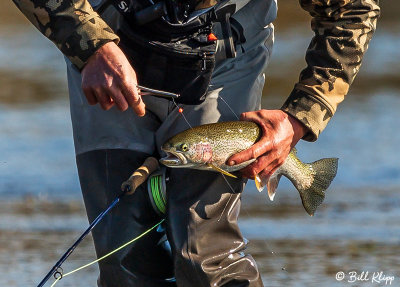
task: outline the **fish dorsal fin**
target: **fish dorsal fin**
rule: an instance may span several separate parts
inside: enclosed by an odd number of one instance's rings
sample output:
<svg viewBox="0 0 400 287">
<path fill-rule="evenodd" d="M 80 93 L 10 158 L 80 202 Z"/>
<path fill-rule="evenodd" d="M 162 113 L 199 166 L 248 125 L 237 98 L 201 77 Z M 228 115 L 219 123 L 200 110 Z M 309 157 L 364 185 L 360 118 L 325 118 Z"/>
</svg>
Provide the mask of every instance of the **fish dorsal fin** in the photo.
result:
<svg viewBox="0 0 400 287">
<path fill-rule="evenodd" d="M 206 164 L 209 165 L 207 166 L 225 175 L 235 178 L 236 178 L 238 177 L 218 167 L 211 163 Z"/>
</svg>

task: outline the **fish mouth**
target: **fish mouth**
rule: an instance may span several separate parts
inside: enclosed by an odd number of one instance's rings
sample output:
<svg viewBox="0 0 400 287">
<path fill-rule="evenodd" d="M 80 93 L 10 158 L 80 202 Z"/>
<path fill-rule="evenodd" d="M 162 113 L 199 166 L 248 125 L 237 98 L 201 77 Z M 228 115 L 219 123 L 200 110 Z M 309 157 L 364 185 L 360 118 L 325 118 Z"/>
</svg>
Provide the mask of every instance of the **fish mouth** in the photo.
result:
<svg viewBox="0 0 400 287">
<path fill-rule="evenodd" d="M 163 149 L 163 150 L 167 155 L 167 156 L 160 159 L 160 163 L 169 167 L 176 167 L 181 166 L 189 164 L 188 163 L 187 159 L 181 154 L 176 152 L 171 151 L 167 151 Z"/>
</svg>

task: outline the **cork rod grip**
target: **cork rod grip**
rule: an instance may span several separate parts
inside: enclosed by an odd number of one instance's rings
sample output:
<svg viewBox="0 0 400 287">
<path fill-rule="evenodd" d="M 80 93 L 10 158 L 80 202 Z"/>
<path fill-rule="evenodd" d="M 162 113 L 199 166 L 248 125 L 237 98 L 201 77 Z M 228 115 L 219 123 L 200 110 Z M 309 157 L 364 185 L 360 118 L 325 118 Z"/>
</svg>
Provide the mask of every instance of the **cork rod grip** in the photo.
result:
<svg viewBox="0 0 400 287">
<path fill-rule="evenodd" d="M 153 157 L 148 157 L 140 167 L 136 170 L 134 172 L 129 178 L 128 180 L 122 183 L 121 187 L 122 191 L 127 191 L 125 194 L 130 195 L 134 193 L 137 187 L 147 180 L 148 176 L 159 168 L 159 164 L 157 159 Z"/>
</svg>

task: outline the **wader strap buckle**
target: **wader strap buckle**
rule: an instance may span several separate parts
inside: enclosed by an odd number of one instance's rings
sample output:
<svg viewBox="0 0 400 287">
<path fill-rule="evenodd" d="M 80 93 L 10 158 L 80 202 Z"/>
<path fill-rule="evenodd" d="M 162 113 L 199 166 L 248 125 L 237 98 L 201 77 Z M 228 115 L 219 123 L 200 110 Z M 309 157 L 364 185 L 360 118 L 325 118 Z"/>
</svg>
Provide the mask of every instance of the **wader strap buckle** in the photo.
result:
<svg viewBox="0 0 400 287">
<path fill-rule="evenodd" d="M 236 7 L 235 3 L 231 5 L 228 5 L 221 8 L 217 7 L 215 13 L 216 11 L 217 22 L 219 22 L 221 26 L 222 33 L 224 44 L 226 57 L 229 58 L 235 58 L 236 56 L 236 52 L 235 45 L 232 32 L 231 23 L 231 16 L 235 13 Z"/>
</svg>

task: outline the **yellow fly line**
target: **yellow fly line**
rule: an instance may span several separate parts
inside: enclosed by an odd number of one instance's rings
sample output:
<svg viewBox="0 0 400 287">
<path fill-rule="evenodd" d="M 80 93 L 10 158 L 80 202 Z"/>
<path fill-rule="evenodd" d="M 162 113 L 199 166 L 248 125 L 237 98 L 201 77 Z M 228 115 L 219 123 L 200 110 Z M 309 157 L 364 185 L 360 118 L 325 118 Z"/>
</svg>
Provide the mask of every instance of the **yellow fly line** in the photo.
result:
<svg viewBox="0 0 400 287">
<path fill-rule="evenodd" d="M 105 255 L 89 263 L 71 271 L 65 274 L 61 274 L 53 283 L 50 287 L 54 287 L 62 278 L 70 275 L 74 273 L 90 266 L 104 259 L 117 252 L 131 244 L 144 236 L 153 230 L 166 220 L 162 218 L 162 220 L 138 236 L 133 239 Z"/>
</svg>

